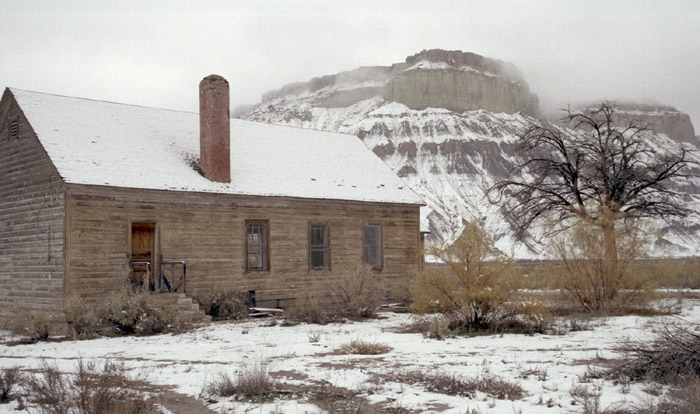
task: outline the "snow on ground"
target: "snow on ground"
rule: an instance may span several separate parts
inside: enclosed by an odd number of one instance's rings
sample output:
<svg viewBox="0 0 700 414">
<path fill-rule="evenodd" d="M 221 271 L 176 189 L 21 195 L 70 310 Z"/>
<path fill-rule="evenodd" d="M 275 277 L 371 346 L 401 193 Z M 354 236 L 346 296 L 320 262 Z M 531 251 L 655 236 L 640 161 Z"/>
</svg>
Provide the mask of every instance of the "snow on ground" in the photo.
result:
<svg viewBox="0 0 700 414">
<path fill-rule="evenodd" d="M 621 339 L 646 339 L 652 336 L 652 328 L 663 319 L 681 318 L 694 321 L 700 320 L 700 301 L 685 299 L 680 315 L 660 317 L 627 316 L 592 320 L 592 330 L 569 332 L 562 335 L 493 335 L 436 340 L 414 333 L 398 333 L 397 329 L 411 324 L 416 319 L 413 315 L 387 313 L 377 320 L 320 326 L 304 324 L 291 327 L 271 324 L 269 319 L 212 324 L 184 334 L 141 337 L 106 338 L 82 341 L 42 342 L 36 344 L 11 346 L 6 343 L 0 344 L 0 368 L 19 366 L 25 369 L 39 368 L 43 360 L 55 361 L 62 370 L 74 370 L 78 358 L 122 360 L 136 376 L 154 384 L 174 386 L 176 391 L 198 398 L 205 383 L 223 372 L 232 373 L 242 365 L 265 361 L 283 384 L 304 386 L 323 383 L 356 391 L 369 402 L 421 412 L 463 413 L 469 408 L 484 413 L 580 413 L 582 405 L 572 405 L 571 389 L 580 385 L 601 390 L 601 405 L 604 409 L 612 404 L 627 406 L 652 398 L 644 391 L 645 384 L 616 385 L 606 380 L 581 381 L 589 366 L 595 367 L 619 356 L 613 350 Z M 515 401 L 501 400 L 479 393 L 472 399 L 429 392 L 422 387 L 401 382 L 401 372 L 428 372 L 439 371 L 470 376 L 491 375 L 518 382 L 526 392 L 524 398 Z M 265 404 L 236 402 L 230 399 L 209 406 L 219 412 L 257 412 L 319 413 L 324 411 L 305 400 L 281 400 Z M 343 355 L 333 351 L 356 338 L 390 345 L 393 349 L 389 353 L 375 356 Z M 0 405 L 0 412 L 22 413 L 27 411 L 8 411 L 16 405 Z M 11 339 L 7 333 L 0 332 L 0 342 Z"/>
</svg>

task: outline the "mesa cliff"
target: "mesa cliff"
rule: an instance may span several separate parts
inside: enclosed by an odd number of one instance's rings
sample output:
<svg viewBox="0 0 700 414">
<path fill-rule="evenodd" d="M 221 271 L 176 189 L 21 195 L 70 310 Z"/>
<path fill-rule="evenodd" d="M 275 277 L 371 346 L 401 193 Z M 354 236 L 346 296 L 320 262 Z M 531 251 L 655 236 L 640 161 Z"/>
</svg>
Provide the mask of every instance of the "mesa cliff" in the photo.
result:
<svg viewBox="0 0 700 414">
<path fill-rule="evenodd" d="M 338 87 L 333 92 L 314 101 L 315 106 L 330 108 L 346 107 L 368 98 L 379 96 L 386 100 L 401 103 L 412 109 L 444 108 L 457 112 L 485 109 L 492 112 L 512 114 L 520 112 L 532 116 L 540 114 L 537 96 L 530 92 L 527 84 L 514 65 L 467 52 L 434 49 L 424 51 L 406 58 L 405 62 L 384 66 L 363 67 L 352 71 L 311 79 L 310 81 L 285 85 L 281 89 L 263 94 L 263 104 L 285 95 L 298 95 L 305 92 L 312 93 L 327 87 Z"/>
</svg>

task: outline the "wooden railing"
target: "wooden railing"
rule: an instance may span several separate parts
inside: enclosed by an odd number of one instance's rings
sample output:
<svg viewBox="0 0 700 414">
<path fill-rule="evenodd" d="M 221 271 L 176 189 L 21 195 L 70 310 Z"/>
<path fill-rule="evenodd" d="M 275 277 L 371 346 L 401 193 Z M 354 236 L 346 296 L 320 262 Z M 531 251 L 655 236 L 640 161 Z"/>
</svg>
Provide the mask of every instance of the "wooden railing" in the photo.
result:
<svg viewBox="0 0 700 414">
<path fill-rule="evenodd" d="M 160 271 L 158 287 L 161 292 L 186 292 L 186 261 L 162 261 L 161 258 L 160 267 Z M 181 267 L 181 271 L 178 278 L 176 276 L 176 267 Z M 169 266 L 169 274 L 166 274 L 166 270 Z"/>
<path fill-rule="evenodd" d="M 147 286 L 150 290 L 154 289 L 151 283 L 151 279 L 152 267 L 150 261 L 137 261 L 131 263 L 131 270 L 129 274 L 131 285 L 134 291 L 140 291 L 145 283 L 143 282 L 148 282 Z M 134 266 L 146 266 L 146 274 L 144 278 L 140 280 L 134 280 Z"/>
</svg>

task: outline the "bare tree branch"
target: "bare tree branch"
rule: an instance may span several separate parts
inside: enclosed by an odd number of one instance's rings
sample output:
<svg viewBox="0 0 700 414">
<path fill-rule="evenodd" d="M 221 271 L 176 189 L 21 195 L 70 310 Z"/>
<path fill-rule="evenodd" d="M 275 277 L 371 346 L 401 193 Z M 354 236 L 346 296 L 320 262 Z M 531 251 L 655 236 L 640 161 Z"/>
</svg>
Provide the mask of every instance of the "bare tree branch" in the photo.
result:
<svg viewBox="0 0 700 414">
<path fill-rule="evenodd" d="M 686 166 L 696 163 L 689 159 L 687 151 L 680 145 L 674 149 L 653 147 L 651 127 L 634 120 L 618 126 L 614 104 L 605 102 L 595 109 L 579 112 L 568 109 L 563 120 L 569 129 L 552 125 L 533 125 L 520 136 L 519 147 L 524 160 L 512 168 L 509 179 L 498 182 L 486 191 L 490 203 L 499 204 L 516 227 L 517 234 L 520 238 L 532 224 L 546 215 L 561 220 L 576 218 L 592 223 L 598 222 L 603 214 L 610 214 L 614 220 L 653 217 L 665 218 L 687 214 L 688 210 L 677 193 L 669 188 L 670 180 L 685 177 Z"/>
</svg>

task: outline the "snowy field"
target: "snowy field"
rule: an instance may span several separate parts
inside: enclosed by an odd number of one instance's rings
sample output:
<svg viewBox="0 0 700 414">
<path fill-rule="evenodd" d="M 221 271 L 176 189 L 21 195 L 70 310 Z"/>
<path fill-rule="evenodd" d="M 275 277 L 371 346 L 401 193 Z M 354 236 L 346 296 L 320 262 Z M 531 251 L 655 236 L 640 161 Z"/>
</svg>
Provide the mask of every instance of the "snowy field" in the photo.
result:
<svg viewBox="0 0 700 414">
<path fill-rule="evenodd" d="M 10 333 L 0 331 L 0 368 L 19 366 L 25 370 L 40 368 L 42 360 L 55 361 L 61 370 L 74 371 L 78 359 L 123 361 L 134 376 L 158 386 L 170 386 L 172 390 L 201 400 L 201 404 L 218 413 L 327 413 L 312 396 L 324 390 L 352 397 L 356 408 L 362 406 L 366 409 L 352 412 L 529 413 L 581 413 L 582 405 L 574 401 L 572 390 L 588 389 L 591 394 L 600 394 L 601 408 L 633 405 L 654 398 L 648 392 L 651 385 L 642 383 L 620 384 L 601 379 L 585 379 L 586 373 L 609 364 L 620 356 L 613 351 L 620 340 L 628 339 L 644 340 L 653 336 L 652 329 L 662 321 L 680 318 L 689 321 L 700 321 L 700 301 L 687 299 L 676 304 L 680 313 L 674 316 L 654 317 L 625 316 L 586 320 L 587 329 L 544 335 L 496 335 L 450 338 L 443 340 L 429 339 L 418 333 L 399 333 L 417 320 L 414 315 L 386 313 L 376 320 L 341 324 L 281 326 L 281 320 L 262 319 L 239 322 L 216 323 L 183 334 L 142 337 L 109 338 L 81 341 L 42 342 L 29 345 L 9 345 Z M 213 398 L 203 395 L 203 386 L 224 372 L 233 373 L 241 367 L 262 362 L 269 365 L 270 373 L 278 379 L 281 397 L 271 402 L 259 403 L 232 398 Z M 424 385 L 406 380 L 417 373 L 433 374 L 438 372 L 454 374 L 466 377 L 497 377 L 520 384 L 525 392 L 524 397 L 511 401 L 478 391 L 469 397 L 453 396 L 427 391 Z M 342 345 L 358 339 L 390 345 L 392 351 L 379 355 L 348 355 L 337 352 Z M 0 413 L 26 413 L 32 410 L 16 410 L 17 402 L 0 405 Z"/>
</svg>

